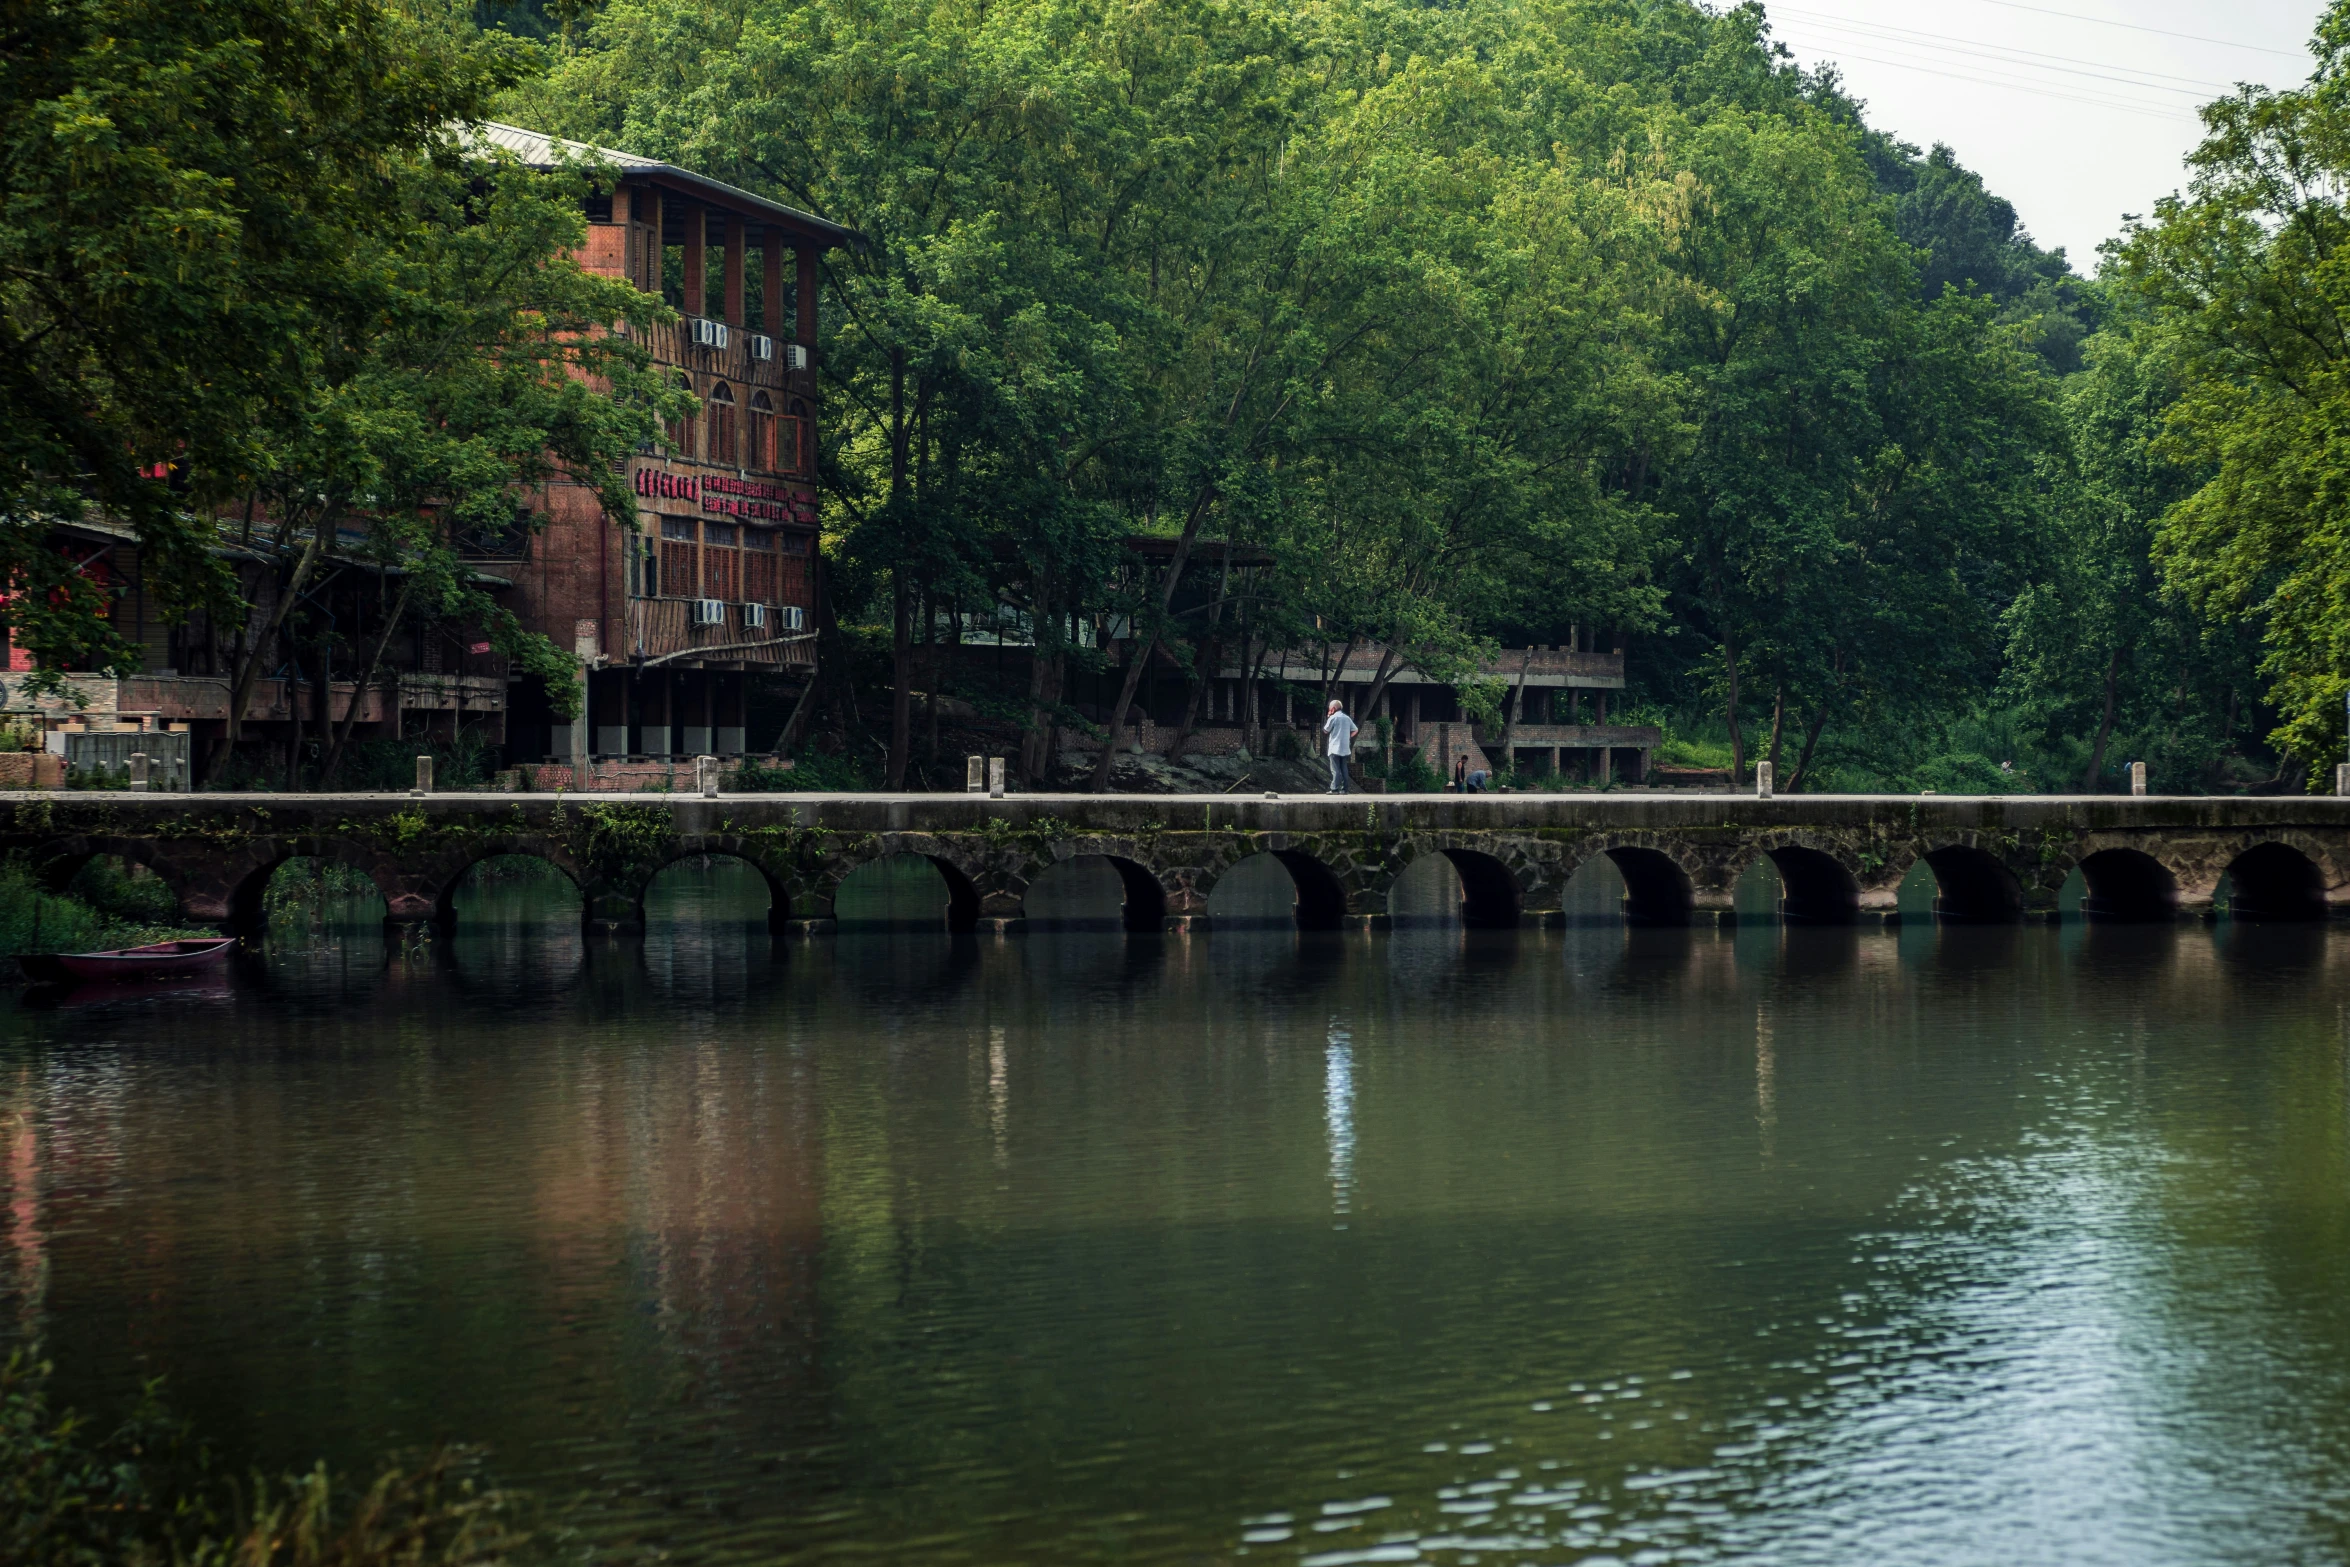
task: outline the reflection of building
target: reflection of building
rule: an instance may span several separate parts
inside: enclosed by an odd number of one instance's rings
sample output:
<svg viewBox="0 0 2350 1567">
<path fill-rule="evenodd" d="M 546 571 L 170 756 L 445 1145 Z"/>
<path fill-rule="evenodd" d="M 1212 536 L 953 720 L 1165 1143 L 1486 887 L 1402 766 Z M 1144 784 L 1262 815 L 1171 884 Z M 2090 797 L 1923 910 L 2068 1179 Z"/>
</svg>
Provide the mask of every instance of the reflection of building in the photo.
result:
<svg viewBox="0 0 2350 1567">
<path fill-rule="evenodd" d="M 478 567 L 514 584 L 513 608 L 527 626 L 576 651 L 588 671 L 588 720 L 583 727 L 555 723 L 541 693 L 518 688 L 510 748 L 516 757 L 738 754 L 746 750 L 746 679 L 812 670 L 817 532 L 815 488 L 818 253 L 850 238 L 839 226 L 671 164 L 492 124 L 484 136 L 533 166 L 590 158 L 618 171 L 612 192 L 591 199 L 584 266 L 667 298 L 684 319 L 650 331 L 644 343 L 661 370 L 700 401 L 699 413 L 671 424 L 666 444 L 632 463 L 636 517 L 615 524 L 583 485 L 554 485 L 544 498 L 545 530 L 510 553 L 485 552 Z"/>
</svg>

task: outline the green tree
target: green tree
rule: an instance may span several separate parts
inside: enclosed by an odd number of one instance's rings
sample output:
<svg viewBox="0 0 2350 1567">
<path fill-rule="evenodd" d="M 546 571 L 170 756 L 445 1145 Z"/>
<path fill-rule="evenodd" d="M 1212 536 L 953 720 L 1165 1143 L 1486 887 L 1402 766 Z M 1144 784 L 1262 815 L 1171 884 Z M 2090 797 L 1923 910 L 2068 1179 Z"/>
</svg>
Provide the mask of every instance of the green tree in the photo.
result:
<svg viewBox="0 0 2350 1567">
<path fill-rule="evenodd" d="M 168 607 L 227 602 L 232 586 L 213 551 L 208 509 L 243 493 L 269 447 L 300 428 L 310 409 L 302 362 L 320 335 L 349 339 L 365 331 L 371 300 L 348 263 L 405 222 L 383 173 L 517 78 L 524 60 L 511 46 L 466 37 L 373 0 L 230 0 L 193 6 L 145 0 L 64 0 L 9 9 L 0 56 L 0 504 L 0 574 L 9 579 L 11 636 L 50 667 L 133 667 L 136 656 L 102 622 L 103 600 L 43 543 L 53 523 L 96 511 L 130 526 Z"/>
<path fill-rule="evenodd" d="M 2207 137 L 2190 159 L 2193 178 L 2187 194 L 2165 199 L 2115 256 L 2115 276 L 2148 310 L 2179 393 L 2167 414 L 2163 455 L 2199 480 L 2192 491 L 2168 505 L 2155 526 L 2155 550 L 2165 581 L 2203 615 L 2260 628 L 2270 700 L 2282 719 L 2271 739 L 2316 778 L 2344 744 L 2343 704 L 2350 677 L 2350 409 L 2350 216 L 2342 194 L 2350 166 L 2350 4 L 2336 2 L 2317 25 L 2317 70 L 2306 86 L 2278 93 L 2249 87 L 2204 109 Z"/>
</svg>

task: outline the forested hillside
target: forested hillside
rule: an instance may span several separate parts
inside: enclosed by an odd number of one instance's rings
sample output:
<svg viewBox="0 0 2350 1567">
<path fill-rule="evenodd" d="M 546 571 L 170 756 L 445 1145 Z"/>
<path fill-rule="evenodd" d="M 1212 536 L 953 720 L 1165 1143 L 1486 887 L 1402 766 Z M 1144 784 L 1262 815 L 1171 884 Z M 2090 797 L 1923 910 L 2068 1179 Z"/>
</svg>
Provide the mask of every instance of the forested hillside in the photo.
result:
<svg viewBox="0 0 2350 1567">
<path fill-rule="evenodd" d="M 906 779 L 929 640 L 1008 623 L 1040 649 L 1025 690 L 992 694 L 1031 779 L 1048 773 L 1048 734 L 1100 732 L 1066 697 L 1075 672 L 1132 688 L 1135 637 L 1187 672 L 1285 647 L 1392 646 L 1440 679 L 1465 679 L 1499 647 L 1576 642 L 1629 649 L 1630 717 L 1667 726 L 1671 753 L 1747 773 L 1767 757 L 1785 788 L 2110 788 L 2139 759 L 2165 789 L 2301 788 L 2342 754 L 2350 623 L 2340 316 L 2346 0 L 2323 21 L 2308 85 L 2215 103 L 2181 191 L 2094 260 L 2041 251 L 1955 150 L 1898 144 L 1833 79 L 1795 69 L 1757 4 L 1719 12 L 1682 0 L 1151 0 L 355 0 L 201 11 L 79 0 L 6 67 L 11 172 L 0 271 L 12 376 L 0 496 L 13 639 L 58 669 L 117 657 L 97 592 L 45 540 L 49 520 L 95 504 L 131 522 L 172 602 L 242 615 L 194 516 L 413 515 L 381 548 L 441 560 L 435 609 L 490 622 L 499 647 L 567 693 L 568 655 L 467 600 L 430 497 L 499 511 L 511 482 L 554 468 L 605 477 L 680 396 L 645 379 L 629 338 L 565 325 L 646 313 L 553 264 L 577 227 L 579 175 L 533 185 L 466 148 L 459 124 L 485 113 L 692 166 L 852 226 L 863 240 L 826 258 L 822 741 L 852 777 Z M 1178 596 L 1229 544 L 1270 566 Z"/>
<path fill-rule="evenodd" d="M 1921 153 L 1869 128 L 1866 109 L 1774 48 L 1762 7 L 1718 13 L 1676 0 L 1482 0 L 1438 9 L 1383 0 L 943 3 L 932 0 L 611 0 L 534 22 L 555 62 L 508 110 L 547 129 L 691 163 L 854 225 L 868 246 L 833 258 L 824 340 L 837 395 L 826 468 L 843 647 L 887 645 L 904 688 L 939 609 L 1021 605 L 1058 661 L 1089 658 L 1074 628 L 1092 616 L 1157 614 L 1163 581 L 1134 580 L 1115 541 L 1132 531 L 1263 546 L 1280 562 L 1268 591 L 1156 627 L 1184 660 L 1212 640 L 1379 641 L 1452 668 L 1497 645 L 1567 642 L 1577 625 L 1623 640 L 1642 709 L 1743 771 L 1770 756 L 1785 787 L 2107 788 L 2137 758 L 2173 789 L 2298 783 L 2334 742 L 2301 718 L 2285 763 L 2261 662 L 2262 591 L 2245 577 L 2187 595 L 2168 590 L 2154 548 L 2164 514 L 2208 478 L 2212 458 L 2161 436 L 2184 372 L 2148 341 L 2161 302 L 2126 276 L 2094 281 L 2040 248 L 1950 148 Z M 902 698 L 894 728 L 862 715 L 901 767 L 909 737 Z M 1031 692 L 1038 730 L 1057 700 L 1051 659 Z"/>
</svg>

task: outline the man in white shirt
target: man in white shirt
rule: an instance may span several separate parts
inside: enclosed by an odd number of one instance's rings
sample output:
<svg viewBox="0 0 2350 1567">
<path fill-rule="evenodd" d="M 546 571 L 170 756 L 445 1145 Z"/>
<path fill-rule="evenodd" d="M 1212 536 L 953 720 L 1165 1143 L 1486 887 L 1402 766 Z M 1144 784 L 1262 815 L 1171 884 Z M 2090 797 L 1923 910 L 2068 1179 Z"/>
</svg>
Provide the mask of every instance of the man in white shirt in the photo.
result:
<svg viewBox="0 0 2350 1567">
<path fill-rule="evenodd" d="M 1328 705 L 1324 729 L 1331 782 L 1328 793 L 1341 794 L 1349 792 L 1350 782 L 1348 770 L 1353 740 L 1358 728 L 1354 720 L 1346 714 L 1340 701 L 1332 700 Z"/>
</svg>

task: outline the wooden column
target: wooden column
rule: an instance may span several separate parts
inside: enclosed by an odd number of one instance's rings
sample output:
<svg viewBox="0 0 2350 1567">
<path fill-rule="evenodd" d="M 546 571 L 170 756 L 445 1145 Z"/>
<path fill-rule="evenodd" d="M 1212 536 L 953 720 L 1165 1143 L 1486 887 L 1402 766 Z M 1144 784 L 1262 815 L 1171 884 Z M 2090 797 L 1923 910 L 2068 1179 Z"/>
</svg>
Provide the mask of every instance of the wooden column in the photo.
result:
<svg viewBox="0 0 2350 1567">
<path fill-rule="evenodd" d="M 763 299 L 760 332 L 773 337 L 786 337 L 783 303 L 785 290 L 784 254 L 785 248 L 781 231 L 768 226 L 763 232 L 762 244 Z"/>
<path fill-rule="evenodd" d="M 745 223 L 738 217 L 730 214 L 725 218 L 723 273 L 725 319 L 730 326 L 739 329 L 746 327 L 745 279 L 747 234 Z"/>
<path fill-rule="evenodd" d="M 818 338 L 817 291 L 817 248 L 811 244 L 796 247 L 797 275 L 797 340 L 803 344 L 813 346 Z"/>
<path fill-rule="evenodd" d="M 705 316 L 707 311 L 707 295 L 705 265 L 705 247 L 707 224 L 706 210 L 699 203 L 679 202 L 684 211 L 683 282 L 682 313 L 690 317 Z"/>
</svg>

